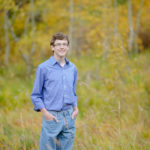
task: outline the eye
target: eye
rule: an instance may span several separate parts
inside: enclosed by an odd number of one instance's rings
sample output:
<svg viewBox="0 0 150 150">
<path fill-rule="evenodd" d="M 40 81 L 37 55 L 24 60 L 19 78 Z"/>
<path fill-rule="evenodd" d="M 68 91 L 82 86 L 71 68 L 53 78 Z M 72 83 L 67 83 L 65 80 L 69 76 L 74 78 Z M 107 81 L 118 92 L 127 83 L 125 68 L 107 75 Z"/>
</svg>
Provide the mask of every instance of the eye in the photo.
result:
<svg viewBox="0 0 150 150">
<path fill-rule="evenodd" d="M 58 47 L 62 46 L 67 47 L 69 45 L 66 43 L 56 43 L 54 46 Z"/>
<path fill-rule="evenodd" d="M 68 44 L 67 43 L 63 43 L 63 46 L 67 46 Z"/>
</svg>

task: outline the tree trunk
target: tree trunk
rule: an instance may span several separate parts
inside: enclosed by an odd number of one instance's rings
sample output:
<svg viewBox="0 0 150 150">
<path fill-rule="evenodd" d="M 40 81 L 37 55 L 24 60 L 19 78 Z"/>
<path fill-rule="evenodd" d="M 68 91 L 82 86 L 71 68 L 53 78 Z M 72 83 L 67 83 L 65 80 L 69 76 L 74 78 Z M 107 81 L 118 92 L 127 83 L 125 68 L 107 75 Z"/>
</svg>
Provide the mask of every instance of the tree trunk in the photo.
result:
<svg viewBox="0 0 150 150">
<path fill-rule="evenodd" d="M 32 73 L 33 65 L 32 59 L 36 49 L 36 44 L 33 40 L 32 44 L 31 51 L 30 49 L 29 55 L 25 55 L 21 52 L 23 51 L 20 51 L 23 59 L 25 61 L 27 69 L 26 71 L 27 75 L 27 77 L 30 77 L 31 73 Z M 32 31 L 30 32 L 34 33 L 32 35 L 32 40 L 35 39 L 35 23 L 34 8 L 34 0 L 31 0 L 31 5 L 30 3 L 31 7 L 31 25 Z M 25 36 L 27 33 L 27 25 L 29 21 L 29 17 L 27 17 L 26 23 L 24 31 Z"/>
<path fill-rule="evenodd" d="M 5 46 L 6 44 L 5 55 L 4 63 L 7 67 L 8 66 L 9 58 L 10 48 L 9 37 L 8 28 L 9 24 L 8 17 L 8 12 L 9 11 L 5 10 L 4 15 L 4 23 L 5 37 Z"/>
<path fill-rule="evenodd" d="M 128 47 L 129 52 L 131 52 L 132 48 L 133 50 L 134 35 L 133 23 L 132 16 L 132 11 L 131 0 L 128 0 L 128 15 L 129 27 L 130 33 L 129 34 Z"/>
<path fill-rule="evenodd" d="M 69 55 L 70 57 L 71 53 L 73 46 L 72 47 L 73 43 L 73 34 L 72 36 L 73 32 L 73 0 L 70 0 L 70 9 L 69 13 L 70 11 L 70 16 L 69 29 L 69 38 L 70 44 L 69 51 Z"/>
<path fill-rule="evenodd" d="M 111 32 L 109 26 L 108 22 L 107 24 L 107 20 L 108 18 L 107 17 L 109 12 L 110 2 L 110 0 L 107 0 L 107 3 L 104 2 L 103 6 L 103 10 L 102 21 L 103 19 L 102 24 L 104 34 L 103 32 L 104 35 L 103 40 L 103 58 L 105 59 L 107 56 L 108 51 L 110 48 L 110 42 Z"/>
<path fill-rule="evenodd" d="M 115 14 L 114 18 L 115 16 L 114 21 L 114 36 L 117 36 L 118 34 L 118 11 L 117 7 L 118 3 L 117 5 L 117 0 L 114 0 L 114 6 L 115 10 Z"/>
<path fill-rule="evenodd" d="M 114 10 L 115 8 L 114 13 L 114 37 L 116 40 L 115 39 L 113 45 L 115 49 L 116 46 L 118 41 L 119 42 L 120 40 L 120 44 L 122 45 L 120 45 L 123 52 L 124 54 L 126 52 L 124 47 L 122 37 L 119 32 L 118 29 L 118 13 L 119 15 L 118 10 L 118 5 L 117 0 L 114 0 Z"/>
</svg>

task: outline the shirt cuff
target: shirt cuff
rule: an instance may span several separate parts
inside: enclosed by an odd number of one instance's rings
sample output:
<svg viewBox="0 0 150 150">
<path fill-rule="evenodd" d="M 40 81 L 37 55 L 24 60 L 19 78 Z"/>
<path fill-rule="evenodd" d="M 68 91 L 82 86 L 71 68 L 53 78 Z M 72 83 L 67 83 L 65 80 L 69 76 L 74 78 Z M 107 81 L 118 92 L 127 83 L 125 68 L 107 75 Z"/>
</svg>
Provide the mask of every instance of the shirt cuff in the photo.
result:
<svg viewBox="0 0 150 150">
<path fill-rule="evenodd" d="M 73 107 L 77 107 L 77 99 L 75 99 L 75 101 L 72 105 Z"/>
<path fill-rule="evenodd" d="M 41 109 L 46 107 L 44 105 L 43 103 L 39 103 L 35 105 L 34 108 L 35 111 L 40 112 Z"/>
</svg>

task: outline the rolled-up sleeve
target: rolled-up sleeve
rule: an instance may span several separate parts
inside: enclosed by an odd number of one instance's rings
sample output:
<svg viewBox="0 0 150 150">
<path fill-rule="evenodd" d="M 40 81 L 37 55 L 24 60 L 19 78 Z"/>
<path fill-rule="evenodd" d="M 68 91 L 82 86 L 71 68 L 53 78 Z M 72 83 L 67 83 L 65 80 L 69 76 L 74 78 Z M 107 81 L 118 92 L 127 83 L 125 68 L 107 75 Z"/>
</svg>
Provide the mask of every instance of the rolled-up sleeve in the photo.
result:
<svg viewBox="0 0 150 150">
<path fill-rule="evenodd" d="M 42 90 L 43 90 L 44 78 L 44 71 L 43 73 L 42 68 L 38 67 L 36 73 L 36 75 L 33 88 L 31 95 L 31 100 L 34 106 L 34 110 L 36 111 L 40 111 L 40 109 L 45 108 L 43 101 Z"/>
<path fill-rule="evenodd" d="M 77 70 L 75 66 L 74 73 L 74 77 L 73 88 L 74 96 L 74 100 L 73 107 L 76 107 L 77 105 L 77 97 L 76 92 L 77 78 Z"/>
</svg>

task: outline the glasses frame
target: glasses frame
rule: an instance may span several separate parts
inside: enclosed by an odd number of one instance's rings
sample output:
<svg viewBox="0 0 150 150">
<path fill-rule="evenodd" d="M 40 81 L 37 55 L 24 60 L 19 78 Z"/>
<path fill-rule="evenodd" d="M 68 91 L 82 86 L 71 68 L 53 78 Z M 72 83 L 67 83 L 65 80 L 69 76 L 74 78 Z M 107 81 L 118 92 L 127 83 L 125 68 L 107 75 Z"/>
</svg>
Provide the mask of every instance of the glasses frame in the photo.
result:
<svg viewBox="0 0 150 150">
<path fill-rule="evenodd" d="M 64 47 L 68 47 L 68 43 L 58 43 L 54 44 L 55 47 L 59 47 L 63 46 Z"/>
</svg>

